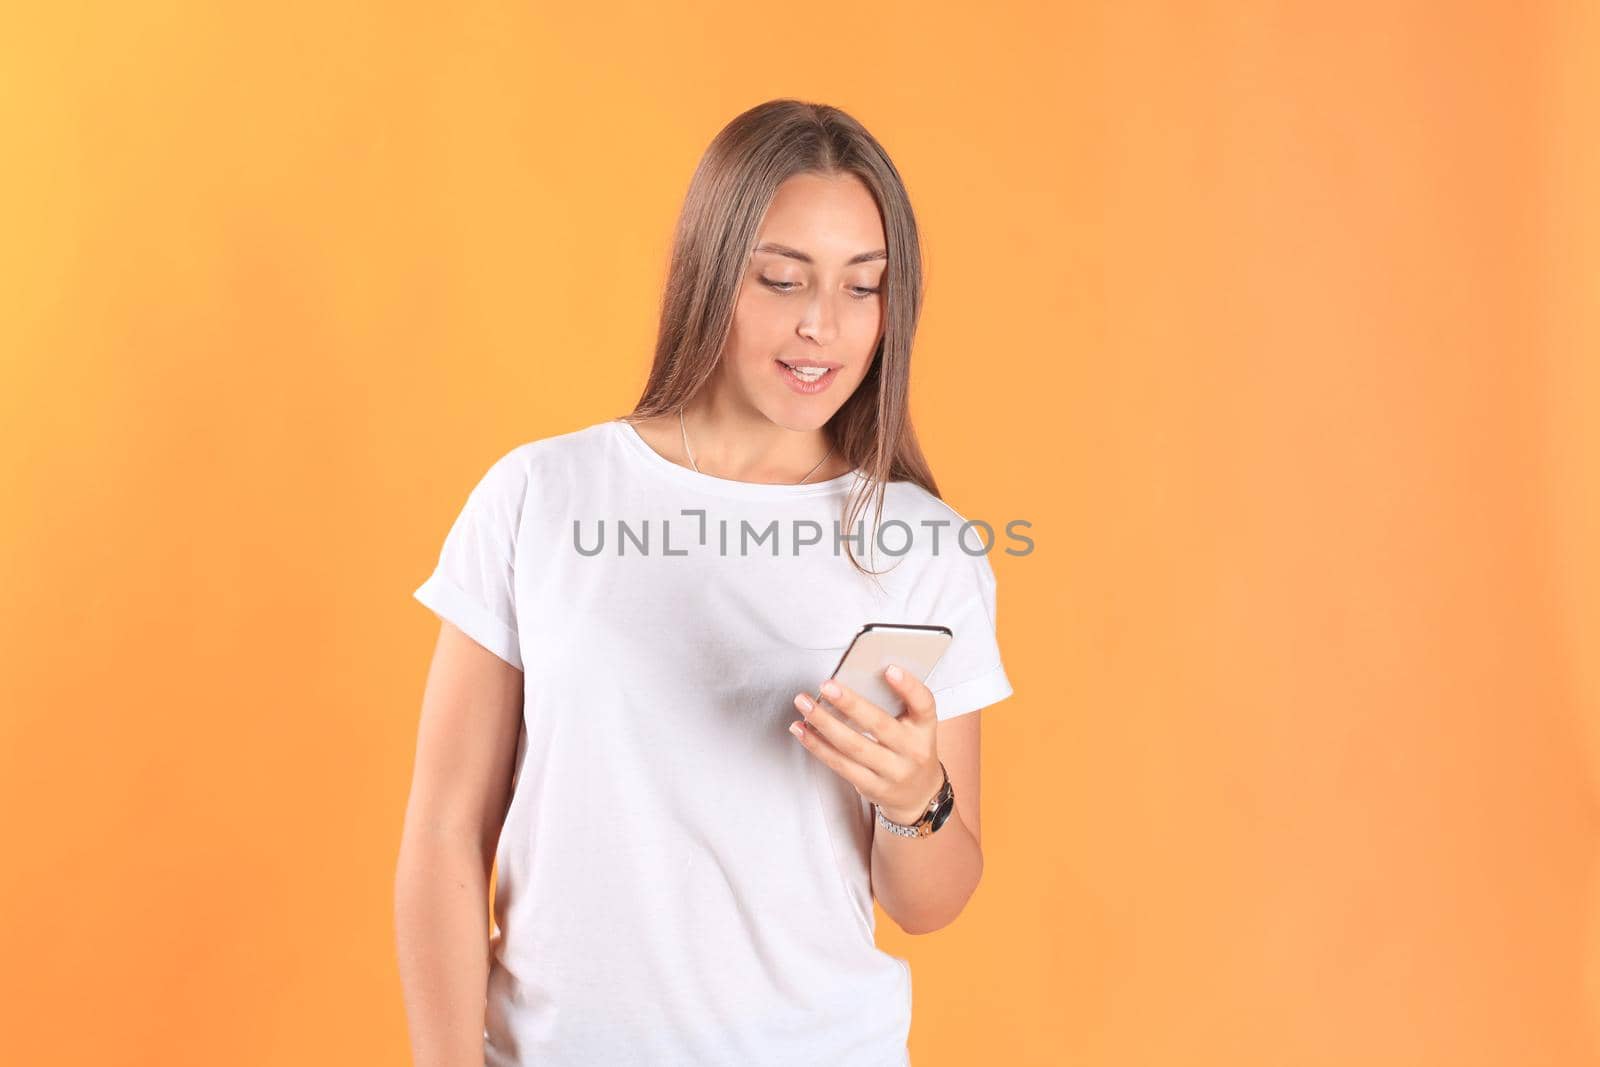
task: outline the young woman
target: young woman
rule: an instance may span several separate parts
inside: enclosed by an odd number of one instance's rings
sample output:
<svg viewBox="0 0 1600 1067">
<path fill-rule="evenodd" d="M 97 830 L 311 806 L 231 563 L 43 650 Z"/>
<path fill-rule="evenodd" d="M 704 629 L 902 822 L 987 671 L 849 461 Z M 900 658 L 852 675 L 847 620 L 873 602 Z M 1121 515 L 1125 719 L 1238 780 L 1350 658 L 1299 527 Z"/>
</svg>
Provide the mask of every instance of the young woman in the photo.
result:
<svg viewBox="0 0 1600 1067">
<path fill-rule="evenodd" d="M 638 1065 L 893 1067 L 906 1065 L 912 998 L 909 964 L 875 947 L 873 898 L 909 933 L 937 930 L 957 915 L 979 881 L 979 710 L 1012 693 L 994 636 L 995 580 L 983 536 L 941 500 L 907 416 L 910 357 L 921 291 L 920 241 L 905 189 L 884 150 L 859 123 L 833 108 L 779 99 L 744 112 L 716 136 L 695 172 L 676 234 L 655 356 L 641 400 L 627 415 L 513 447 L 473 488 L 417 598 L 444 620 L 427 684 L 395 898 L 402 972 L 416 1063 L 608 1067 Z M 955 637 L 927 680 L 886 677 L 901 704 L 886 708 L 824 684 L 861 623 L 944 624 Z M 497 860 L 492 927 L 485 943 L 489 868 Z"/>
</svg>

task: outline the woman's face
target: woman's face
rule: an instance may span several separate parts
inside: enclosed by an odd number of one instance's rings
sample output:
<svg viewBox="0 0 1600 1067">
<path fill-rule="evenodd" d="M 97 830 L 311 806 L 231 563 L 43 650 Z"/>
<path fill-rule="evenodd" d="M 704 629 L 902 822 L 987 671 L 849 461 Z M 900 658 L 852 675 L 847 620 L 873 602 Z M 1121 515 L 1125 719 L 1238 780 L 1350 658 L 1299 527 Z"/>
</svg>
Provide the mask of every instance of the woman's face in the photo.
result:
<svg viewBox="0 0 1600 1067">
<path fill-rule="evenodd" d="M 883 333 L 885 238 L 880 212 L 867 186 L 854 175 L 833 177 L 800 173 L 780 184 L 761 226 L 756 246 L 744 273 L 722 365 L 745 398 L 773 422 L 792 430 L 812 431 L 828 421 L 860 383 Z"/>
</svg>

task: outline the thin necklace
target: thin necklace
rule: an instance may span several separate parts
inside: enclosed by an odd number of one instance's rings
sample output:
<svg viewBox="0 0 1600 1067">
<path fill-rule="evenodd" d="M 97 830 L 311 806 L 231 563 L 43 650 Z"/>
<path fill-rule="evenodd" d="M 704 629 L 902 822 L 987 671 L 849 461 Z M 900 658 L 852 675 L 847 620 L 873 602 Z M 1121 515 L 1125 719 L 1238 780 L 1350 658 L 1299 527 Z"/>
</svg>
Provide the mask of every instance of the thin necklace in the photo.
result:
<svg viewBox="0 0 1600 1067">
<path fill-rule="evenodd" d="M 693 457 L 689 447 L 684 422 L 684 414 L 683 409 L 680 405 L 679 413 L 680 417 L 680 430 L 682 434 L 685 451 L 695 471 L 699 474 L 699 468 Z M 833 446 L 830 442 L 829 449 L 813 468 L 797 484 L 804 484 L 815 471 L 820 468 L 833 451 Z"/>
</svg>

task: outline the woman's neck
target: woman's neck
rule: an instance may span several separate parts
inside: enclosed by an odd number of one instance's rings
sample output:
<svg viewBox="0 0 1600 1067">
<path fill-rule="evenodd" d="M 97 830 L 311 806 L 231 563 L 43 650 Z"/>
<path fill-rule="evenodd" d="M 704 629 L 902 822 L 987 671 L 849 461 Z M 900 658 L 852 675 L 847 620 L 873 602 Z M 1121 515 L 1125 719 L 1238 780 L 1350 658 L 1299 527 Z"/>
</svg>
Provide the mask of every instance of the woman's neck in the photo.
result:
<svg viewBox="0 0 1600 1067">
<path fill-rule="evenodd" d="M 658 452 L 684 466 L 717 477 L 752 483 L 791 484 L 825 481 L 849 472 L 853 466 L 833 447 L 824 429 L 800 432 L 783 428 L 756 412 L 742 414 L 696 399 L 683 407 L 681 425 L 678 412 L 635 425 Z"/>
</svg>

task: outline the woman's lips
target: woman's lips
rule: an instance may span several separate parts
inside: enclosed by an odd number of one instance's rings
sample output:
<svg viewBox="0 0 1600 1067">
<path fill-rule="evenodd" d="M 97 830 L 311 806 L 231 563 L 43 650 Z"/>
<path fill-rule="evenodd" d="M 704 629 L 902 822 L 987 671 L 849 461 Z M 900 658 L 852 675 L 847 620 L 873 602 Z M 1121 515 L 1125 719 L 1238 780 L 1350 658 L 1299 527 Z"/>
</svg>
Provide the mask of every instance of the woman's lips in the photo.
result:
<svg viewBox="0 0 1600 1067">
<path fill-rule="evenodd" d="M 807 381 L 797 376 L 781 361 L 774 359 L 773 364 L 776 373 L 796 392 L 802 395 L 813 395 L 824 391 L 837 376 L 839 368 L 830 368 L 814 381 Z"/>
</svg>

